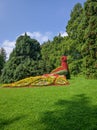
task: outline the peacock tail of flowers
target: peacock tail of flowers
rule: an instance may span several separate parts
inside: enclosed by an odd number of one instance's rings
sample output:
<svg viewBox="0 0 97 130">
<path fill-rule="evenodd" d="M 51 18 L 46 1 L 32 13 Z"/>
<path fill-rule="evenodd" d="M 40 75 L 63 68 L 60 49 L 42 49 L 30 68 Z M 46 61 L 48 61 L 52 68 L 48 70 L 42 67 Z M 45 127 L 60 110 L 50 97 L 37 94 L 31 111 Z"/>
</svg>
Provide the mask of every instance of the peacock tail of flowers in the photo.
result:
<svg viewBox="0 0 97 130">
<path fill-rule="evenodd" d="M 65 76 L 60 75 L 56 74 L 44 74 L 46 75 L 32 77 L 26 78 L 10 84 L 4 84 L 3 87 L 29 87 L 42 86 L 57 85 L 67 85 L 68 83 L 68 81 L 67 81 Z"/>
</svg>

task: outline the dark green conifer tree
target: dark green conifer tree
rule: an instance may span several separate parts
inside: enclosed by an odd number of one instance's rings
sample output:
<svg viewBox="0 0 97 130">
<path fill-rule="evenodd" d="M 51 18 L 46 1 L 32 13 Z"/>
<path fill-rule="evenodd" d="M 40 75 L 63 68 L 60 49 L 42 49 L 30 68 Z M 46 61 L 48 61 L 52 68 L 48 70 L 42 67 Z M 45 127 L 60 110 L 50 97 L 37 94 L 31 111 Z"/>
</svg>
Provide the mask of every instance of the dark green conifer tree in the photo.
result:
<svg viewBox="0 0 97 130">
<path fill-rule="evenodd" d="M 4 48 L 0 48 L 0 76 L 2 72 L 2 70 L 6 61 L 6 53 Z"/>
<path fill-rule="evenodd" d="M 5 66 L 2 73 L 1 77 L 1 81 L 5 83 L 13 82 L 24 78 L 30 76 L 34 76 L 40 74 L 38 73 L 42 71 L 38 70 L 42 68 L 37 67 L 39 66 L 38 62 L 39 62 L 40 59 L 41 61 L 41 50 L 40 45 L 38 41 L 34 39 L 31 39 L 25 32 L 25 35 L 24 36 L 20 36 L 16 41 L 16 45 L 14 49 L 9 58 L 9 59 L 5 65 Z"/>
<path fill-rule="evenodd" d="M 74 7 L 72 11 L 71 10 L 70 20 L 68 22 L 68 26 L 67 24 L 66 30 L 68 34 L 69 39 L 68 40 L 68 45 L 69 43 L 67 50 L 68 50 L 67 54 L 69 58 L 69 62 L 70 66 L 69 64 L 70 68 L 70 72 L 74 75 L 76 75 L 80 73 L 81 72 L 81 68 L 82 58 L 80 49 L 81 47 L 81 42 L 83 42 L 79 40 L 79 34 L 78 36 L 80 29 L 79 27 L 82 20 L 83 9 L 81 4 L 79 3 L 77 3 Z"/>
<path fill-rule="evenodd" d="M 83 69 L 85 74 L 87 78 L 97 78 L 97 0 L 87 0 L 87 1 L 84 6 L 84 16 L 83 21 L 84 35 L 83 39 L 85 43 L 82 46 L 83 63 Z"/>
</svg>

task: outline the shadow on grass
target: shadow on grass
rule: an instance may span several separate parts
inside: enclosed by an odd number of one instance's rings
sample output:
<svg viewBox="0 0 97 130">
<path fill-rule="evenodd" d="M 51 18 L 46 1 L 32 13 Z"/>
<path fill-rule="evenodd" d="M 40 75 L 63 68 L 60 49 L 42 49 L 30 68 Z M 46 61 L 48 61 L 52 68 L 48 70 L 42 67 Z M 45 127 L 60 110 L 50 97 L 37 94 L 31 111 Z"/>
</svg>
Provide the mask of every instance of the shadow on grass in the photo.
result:
<svg viewBox="0 0 97 130">
<path fill-rule="evenodd" d="M 81 95 L 77 95 L 70 100 L 60 100 L 54 104 L 55 108 L 53 111 L 48 111 L 44 113 L 41 119 L 41 124 L 42 122 L 45 126 L 45 130 L 97 130 L 97 106 L 91 106 L 89 98 L 87 97 L 83 94 Z"/>
<path fill-rule="evenodd" d="M 19 116 L 7 119 L 1 119 L 0 117 L 0 130 L 4 130 L 5 127 L 14 123 L 24 118 L 26 116 L 22 115 L 24 116 Z"/>
</svg>

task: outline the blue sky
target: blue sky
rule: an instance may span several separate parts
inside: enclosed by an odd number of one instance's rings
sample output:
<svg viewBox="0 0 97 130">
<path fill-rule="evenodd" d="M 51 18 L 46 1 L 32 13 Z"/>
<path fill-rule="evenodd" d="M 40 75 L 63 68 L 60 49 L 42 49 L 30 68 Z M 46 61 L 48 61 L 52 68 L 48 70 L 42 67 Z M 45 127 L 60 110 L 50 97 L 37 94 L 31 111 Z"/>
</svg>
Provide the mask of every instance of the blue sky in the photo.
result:
<svg viewBox="0 0 97 130">
<path fill-rule="evenodd" d="M 27 32 L 31 37 L 36 39 L 41 43 L 48 40 L 48 39 L 52 39 L 52 38 L 60 33 L 64 36 L 67 35 L 66 32 L 66 26 L 70 17 L 70 15 L 71 11 L 76 3 L 80 3 L 82 4 L 87 1 L 85 0 L 0 0 L 0 47 L 4 47 L 8 56 L 14 47 L 15 45 L 15 41 L 17 38 L 19 36 Z"/>
</svg>

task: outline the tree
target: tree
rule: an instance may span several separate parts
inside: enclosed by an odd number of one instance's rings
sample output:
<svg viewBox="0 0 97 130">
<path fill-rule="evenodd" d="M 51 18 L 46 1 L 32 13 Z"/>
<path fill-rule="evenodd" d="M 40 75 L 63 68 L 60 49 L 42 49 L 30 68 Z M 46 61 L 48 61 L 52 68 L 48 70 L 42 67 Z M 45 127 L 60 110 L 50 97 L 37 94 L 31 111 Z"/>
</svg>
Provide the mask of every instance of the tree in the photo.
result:
<svg viewBox="0 0 97 130">
<path fill-rule="evenodd" d="M 83 66 L 85 74 L 87 78 L 97 78 L 97 0 L 87 0 L 86 4 L 85 2 L 84 11 L 84 17 L 83 21 L 84 23 L 83 25 L 84 29 L 84 33 L 85 31 L 83 39 L 85 42 L 83 45 L 81 51 L 82 49 L 83 62 Z"/>
<path fill-rule="evenodd" d="M 68 34 L 68 38 L 69 37 L 67 46 L 65 52 L 67 52 L 67 54 L 69 58 L 70 70 L 73 75 L 77 75 L 77 74 L 81 73 L 81 68 L 82 58 L 81 53 L 80 49 L 81 51 L 81 47 L 82 41 L 80 40 L 81 34 L 79 37 L 79 33 L 83 32 L 81 30 L 80 24 L 82 23 L 83 11 L 82 5 L 79 3 L 77 3 L 74 7 L 72 11 L 71 10 L 70 20 L 68 22 L 68 26 L 67 24 L 66 30 Z"/>
<path fill-rule="evenodd" d="M 1 77 L 1 81 L 5 83 L 8 83 L 16 81 L 29 76 L 34 76 L 40 73 L 36 72 L 41 70 L 36 69 L 38 68 L 38 61 L 41 60 L 41 50 L 40 45 L 38 41 L 34 39 L 31 39 L 25 32 L 25 35 L 23 36 L 18 37 L 18 39 L 16 41 L 16 45 L 14 49 L 9 58 L 9 59 L 5 65 L 4 69 L 3 70 Z"/>
<path fill-rule="evenodd" d="M 40 45 L 38 41 L 34 39 L 31 39 L 30 36 L 27 36 L 26 32 L 24 36 L 20 36 L 16 41 L 16 46 L 12 53 L 11 52 L 10 58 L 13 57 L 19 57 L 24 58 L 22 60 L 26 58 L 27 57 L 28 57 L 34 60 L 37 60 L 41 57 L 40 52 Z"/>
<path fill-rule="evenodd" d="M 83 9 L 81 4 L 79 3 L 77 3 L 74 7 L 72 11 L 71 10 L 70 19 L 68 22 L 67 27 L 66 25 L 66 30 L 70 38 L 74 40 L 77 38 L 77 32 L 78 34 L 77 29 L 81 21 L 81 16 L 83 12 Z"/>
<path fill-rule="evenodd" d="M 6 61 L 6 53 L 4 49 L 5 48 L 0 48 L 0 76 L 2 72 L 2 70 Z"/>
</svg>

